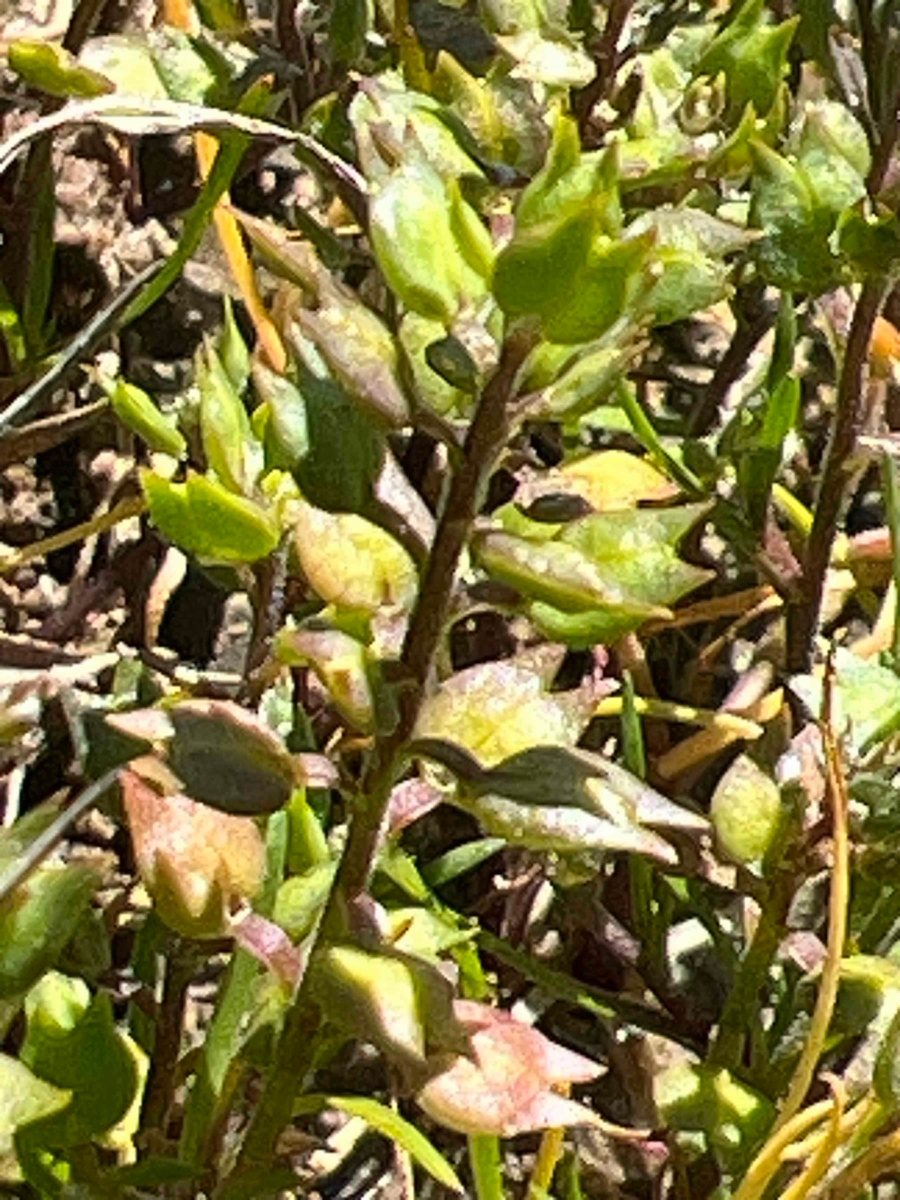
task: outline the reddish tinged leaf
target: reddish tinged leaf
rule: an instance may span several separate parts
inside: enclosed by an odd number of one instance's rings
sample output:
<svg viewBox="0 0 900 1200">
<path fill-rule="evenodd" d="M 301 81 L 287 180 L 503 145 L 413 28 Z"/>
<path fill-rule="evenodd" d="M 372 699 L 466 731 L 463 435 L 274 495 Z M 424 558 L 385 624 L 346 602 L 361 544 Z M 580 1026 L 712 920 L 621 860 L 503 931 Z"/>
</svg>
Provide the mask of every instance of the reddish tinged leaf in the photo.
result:
<svg viewBox="0 0 900 1200">
<path fill-rule="evenodd" d="M 228 933 L 229 912 L 256 894 L 266 871 L 264 841 L 252 819 L 221 813 L 182 794 L 162 794 L 132 770 L 125 769 L 119 777 L 140 876 L 164 922 L 187 937 L 216 937 Z"/>
<path fill-rule="evenodd" d="M 307 957 L 303 950 L 294 944 L 281 926 L 257 913 L 250 912 L 233 922 L 231 930 L 237 943 L 272 972 L 292 993 L 301 980 L 306 967 Z"/>
<path fill-rule="evenodd" d="M 557 1044 L 507 1013 L 472 1001 L 456 1000 L 453 1013 L 471 1037 L 471 1056 L 445 1057 L 446 1064 L 417 1094 L 419 1105 L 436 1121 L 459 1132 L 510 1137 L 527 1132 L 560 1126 L 597 1123 L 598 1119 L 588 1108 L 553 1091 L 561 1085 L 590 1081 L 601 1075 L 602 1066 Z"/>
<path fill-rule="evenodd" d="M 446 792 L 427 779 L 414 777 L 397 784 L 391 793 L 387 817 L 387 827 L 392 834 L 399 832 L 447 800 Z"/>
</svg>

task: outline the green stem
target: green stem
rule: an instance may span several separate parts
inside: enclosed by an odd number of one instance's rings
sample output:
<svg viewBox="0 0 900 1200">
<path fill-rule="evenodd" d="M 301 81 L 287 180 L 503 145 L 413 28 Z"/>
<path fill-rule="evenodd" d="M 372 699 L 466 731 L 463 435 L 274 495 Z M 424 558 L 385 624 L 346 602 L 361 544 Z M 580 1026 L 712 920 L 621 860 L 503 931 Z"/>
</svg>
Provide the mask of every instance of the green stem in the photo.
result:
<svg viewBox="0 0 900 1200">
<path fill-rule="evenodd" d="M 477 1200 L 505 1200 L 503 1186 L 502 1170 L 499 1139 L 492 1135 L 469 1135 L 468 1140 L 468 1150 Z"/>
<path fill-rule="evenodd" d="M 634 434 L 646 450 L 651 461 L 689 494 L 697 499 L 706 496 L 706 490 L 698 477 L 688 468 L 674 457 L 665 447 L 651 421 L 633 390 L 628 384 L 623 382 L 616 392 L 618 402 L 631 423 Z"/>
<path fill-rule="evenodd" d="M 749 948 L 738 969 L 738 973 L 722 1013 L 718 1028 L 707 1057 L 708 1063 L 732 1070 L 739 1066 L 746 1037 L 759 1011 L 759 994 L 765 983 L 769 969 L 785 931 L 785 924 L 794 889 L 794 882 L 788 871 L 780 871 L 775 879 L 768 900 L 764 906 Z"/>
</svg>

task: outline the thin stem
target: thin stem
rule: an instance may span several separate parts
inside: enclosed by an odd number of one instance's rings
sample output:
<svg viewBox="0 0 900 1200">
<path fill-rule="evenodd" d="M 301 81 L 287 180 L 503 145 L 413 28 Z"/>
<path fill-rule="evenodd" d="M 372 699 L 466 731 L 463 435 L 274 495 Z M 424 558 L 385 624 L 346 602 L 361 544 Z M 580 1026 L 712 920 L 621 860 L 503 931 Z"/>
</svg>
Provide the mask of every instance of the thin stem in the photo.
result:
<svg viewBox="0 0 900 1200">
<path fill-rule="evenodd" d="M 484 390 L 468 434 L 459 466 L 453 477 L 445 511 L 442 515 L 406 638 L 403 656 L 408 682 L 398 695 L 400 714 L 395 729 L 381 738 L 372 753 L 335 881 L 321 923 L 317 945 L 344 934 L 350 905 L 364 891 L 371 871 L 391 790 L 404 759 L 405 745 L 413 729 L 449 611 L 459 561 L 496 460 L 511 433 L 508 409 L 516 375 L 533 343 L 533 336 L 520 333 L 507 340 L 496 372 Z M 320 1023 L 316 1006 L 310 999 L 303 980 L 274 1057 L 274 1064 L 239 1155 L 237 1172 L 271 1160 L 278 1137 L 291 1119 L 294 1099 Z"/>
<path fill-rule="evenodd" d="M 146 502 L 142 496 L 129 496 L 121 501 L 110 510 L 82 523 L 12 551 L 9 555 L 0 557 L 0 575 L 17 569 L 33 559 L 43 557 L 55 551 L 107 531 L 122 521 L 141 515 L 146 509 Z"/>
<path fill-rule="evenodd" d="M 477 1200 L 505 1200 L 503 1185 L 499 1139 L 492 1135 L 469 1135 L 468 1140 L 468 1150 Z"/>
<path fill-rule="evenodd" d="M 77 56 L 94 30 L 109 0 L 79 0 L 68 25 L 63 41 L 63 47 L 72 54 Z"/>
<path fill-rule="evenodd" d="M 614 0 L 606 7 L 606 23 L 593 53 L 596 69 L 595 77 L 576 97 L 574 106 L 582 137 L 586 133 L 592 113 L 597 104 L 613 87 L 619 62 L 618 45 L 633 4 L 633 0 Z"/>
<path fill-rule="evenodd" d="M 891 535 L 892 565 L 892 574 L 897 594 L 900 597 L 900 478 L 898 478 L 898 465 L 891 456 L 885 455 L 882 460 L 882 473 L 885 508 Z M 895 664 L 900 664 L 900 605 L 897 605 L 894 621 L 892 640 L 892 652 Z"/>
<path fill-rule="evenodd" d="M 751 1164 L 734 1196 L 734 1200 L 756 1200 L 763 1195 L 769 1182 L 782 1163 L 785 1152 L 798 1139 L 802 1137 L 812 1128 L 830 1116 L 833 1108 L 833 1101 L 829 1099 L 807 1107 L 768 1139 Z"/>
<path fill-rule="evenodd" d="M 700 437 L 709 432 L 719 417 L 720 409 L 729 390 L 745 372 L 750 355 L 774 323 L 776 316 L 775 310 L 764 302 L 759 294 L 754 291 L 747 296 L 748 316 L 738 311 L 738 323 L 732 338 L 699 402 L 693 406 L 688 423 L 689 436 Z"/>
<path fill-rule="evenodd" d="M 896 1129 L 882 1137 L 871 1145 L 866 1152 L 837 1175 L 825 1195 L 825 1200 L 854 1200 L 879 1178 L 889 1172 L 894 1172 L 900 1160 L 900 1129 Z"/>
<path fill-rule="evenodd" d="M 833 1105 L 825 1135 L 798 1177 L 784 1193 L 782 1200 L 804 1200 L 825 1174 L 841 1142 L 841 1127 L 844 1114 L 845 1094 L 841 1081 L 832 1078 Z"/>
<path fill-rule="evenodd" d="M 528 1188 L 527 1200 L 539 1200 L 547 1194 L 551 1185 L 564 1148 L 565 1128 L 552 1128 L 544 1131 L 541 1140 Z"/>
<path fill-rule="evenodd" d="M 157 1130 L 165 1138 L 168 1113 L 172 1104 L 176 1083 L 176 1070 L 181 1049 L 181 1040 L 187 991 L 193 977 L 196 961 L 192 946 L 178 938 L 166 960 L 163 992 L 156 1024 L 155 1041 L 142 1111 L 142 1130 L 146 1133 Z"/>
<path fill-rule="evenodd" d="M 707 1057 L 708 1063 L 732 1069 L 739 1065 L 745 1041 L 759 1008 L 759 996 L 775 954 L 784 934 L 786 920 L 794 890 L 793 881 L 788 871 L 781 871 L 776 877 L 756 927 L 751 944 L 739 967 L 737 975 L 723 1010 L 716 1035 Z"/>
<path fill-rule="evenodd" d="M 827 571 L 847 483 L 851 475 L 856 441 L 863 421 L 866 365 L 873 326 L 884 297 L 884 283 L 870 278 L 863 286 L 853 316 L 837 393 L 835 425 L 827 452 L 805 558 L 799 601 L 789 608 L 788 650 L 789 668 L 793 671 L 807 671 L 811 666 Z"/>
<path fill-rule="evenodd" d="M 368 879 L 386 806 L 402 756 L 402 748 L 413 729 L 449 611 L 458 564 L 485 492 L 491 471 L 510 434 L 507 407 L 515 377 L 533 342 L 529 336 L 521 335 L 508 340 L 497 369 L 484 392 L 467 437 L 461 461 L 453 477 L 446 506 L 437 531 L 404 645 L 403 658 L 408 683 L 400 696 L 401 716 L 393 733 L 379 741 L 363 783 L 364 807 L 354 819 L 338 872 L 336 889 L 348 901 L 362 892 Z"/>
<path fill-rule="evenodd" d="M 826 781 L 833 821 L 833 861 L 831 873 L 827 951 L 810 1029 L 786 1097 L 775 1125 L 776 1131 L 790 1120 L 799 1109 L 808 1091 L 824 1046 L 838 991 L 840 969 L 847 929 L 850 883 L 848 808 L 848 793 L 836 739 L 830 721 L 830 714 L 826 713 L 822 728 L 826 765 Z"/>
</svg>

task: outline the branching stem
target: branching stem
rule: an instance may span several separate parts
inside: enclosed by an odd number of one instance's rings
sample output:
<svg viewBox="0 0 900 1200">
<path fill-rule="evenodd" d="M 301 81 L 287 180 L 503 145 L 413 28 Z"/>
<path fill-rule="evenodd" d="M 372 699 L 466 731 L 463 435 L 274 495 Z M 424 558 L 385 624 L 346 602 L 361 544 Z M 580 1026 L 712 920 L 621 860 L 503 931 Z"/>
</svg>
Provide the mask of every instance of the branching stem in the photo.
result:
<svg viewBox="0 0 900 1200">
<path fill-rule="evenodd" d="M 436 534 L 402 652 L 407 681 L 398 696 L 399 718 L 394 729 L 378 740 L 363 781 L 359 804 L 351 822 L 346 846 L 320 927 L 318 945 L 345 934 L 350 906 L 363 893 L 372 869 L 390 793 L 405 759 L 405 747 L 416 721 L 445 624 L 460 559 L 495 463 L 510 434 L 509 405 L 517 372 L 534 342 L 530 334 L 522 333 L 508 338 L 496 371 L 482 393 Z M 301 1083 L 319 1021 L 306 987 L 302 983 L 274 1058 L 274 1065 L 241 1150 L 237 1166 L 238 1172 L 271 1160 L 279 1135 L 291 1119 L 294 1098 Z"/>
</svg>

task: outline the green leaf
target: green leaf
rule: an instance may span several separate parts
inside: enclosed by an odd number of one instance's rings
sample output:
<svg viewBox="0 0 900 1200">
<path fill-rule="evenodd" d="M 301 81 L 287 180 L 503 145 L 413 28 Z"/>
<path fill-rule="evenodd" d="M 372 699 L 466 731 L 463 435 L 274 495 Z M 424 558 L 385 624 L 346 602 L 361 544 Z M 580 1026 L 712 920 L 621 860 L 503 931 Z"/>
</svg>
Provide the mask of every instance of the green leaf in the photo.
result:
<svg viewBox="0 0 900 1200">
<path fill-rule="evenodd" d="M 590 205 L 583 205 L 568 215 L 517 231 L 513 239 L 497 256 L 492 283 L 494 295 L 503 310 L 509 315 L 542 314 L 552 312 L 563 300 L 574 281 L 580 277 L 597 233 L 596 213 Z"/>
<path fill-rule="evenodd" d="M 436 889 L 475 869 L 506 846 L 506 841 L 502 838 L 483 838 L 467 842 L 448 851 L 422 868 L 422 876 L 430 888 Z"/>
<path fill-rule="evenodd" d="M 614 242 L 602 233 L 603 212 L 596 204 L 586 204 L 559 219 L 519 230 L 497 257 L 492 286 L 497 302 L 508 315 L 538 315 L 548 341 L 580 344 L 596 339 L 623 314 L 641 282 L 641 270 L 652 244 L 652 235 Z"/>
<path fill-rule="evenodd" d="M 784 812 L 779 788 L 771 778 L 746 755 L 739 755 L 718 782 L 711 801 L 710 814 L 719 846 L 731 860 L 744 864 L 762 862 L 773 847 L 782 829 Z"/>
<path fill-rule="evenodd" d="M 437 968 L 424 961 L 398 951 L 375 953 L 347 945 L 331 945 L 315 956 L 309 967 L 312 993 L 332 1022 L 349 1030 L 353 1036 L 374 1042 L 412 1079 L 423 1079 L 427 1069 L 427 1054 L 438 1048 L 463 1050 L 468 1042 L 453 1015 L 452 1004 L 453 989 Z"/>
<path fill-rule="evenodd" d="M 20 370 L 27 362 L 27 343 L 19 314 L 5 285 L 0 280 L 0 333 L 10 369 L 14 373 Z"/>
<path fill-rule="evenodd" d="M 396 169 L 370 201 L 369 235 L 376 258 L 388 285 L 407 309 L 451 326 L 462 306 L 480 301 L 488 293 L 485 278 L 472 263 L 471 239 L 461 237 L 460 212 L 454 213 L 454 207 L 462 203 L 433 167 L 421 159 L 411 158 Z"/>
<path fill-rule="evenodd" d="M 154 65 L 168 96 L 175 100 L 199 104 L 207 103 L 214 99 L 215 91 L 219 85 L 226 86 L 231 82 L 230 76 L 234 71 L 233 64 L 229 62 L 227 72 L 218 64 L 219 74 L 217 78 L 215 53 L 210 47 L 210 43 L 191 36 L 183 31 L 164 24 L 142 35 L 152 56 Z M 127 85 L 120 90 L 130 91 Z"/>
<path fill-rule="evenodd" d="M 385 449 L 384 434 L 369 421 L 338 384 L 300 365 L 298 387 L 305 403 L 309 444 L 308 453 L 293 467 L 293 473 L 305 497 L 317 507 L 333 512 L 364 512 L 371 508 L 375 482 L 383 465 Z"/>
<path fill-rule="evenodd" d="M 467 413 L 471 406 L 471 396 L 448 381 L 448 377 L 439 373 L 429 360 L 429 348 L 447 337 L 442 322 L 411 313 L 405 313 L 401 321 L 398 336 L 414 385 L 414 391 L 418 401 L 441 415 L 462 415 Z"/>
<path fill-rule="evenodd" d="M 100 881 L 95 870 L 80 864 L 72 864 L 66 867 L 42 867 L 0 905 L 0 998 L 20 996 L 48 969 L 54 965 L 81 922 Z"/>
<path fill-rule="evenodd" d="M 871 157 L 868 138 L 863 127 L 845 105 L 832 101 L 823 101 L 805 106 L 802 125 L 796 145 L 796 157 L 814 191 L 818 203 L 836 215 L 867 195 L 866 180 L 871 164 Z"/>
<path fill-rule="evenodd" d="M 460 391 L 467 395 L 474 395 L 478 389 L 479 381 L 479 372 L 476 364 L 462 342 L 454 336 L 445 336 L 432 341 L 425 347 L 424 358 L 429 367 L 456 391 Z"/>
<path fill-rule="evenodd" d="M 216 350 L 223 367 L 236 393 L 242 395 L 250 377 L 251 365 L 250 353 L 235 319 L 233 303 L 226 294 L 223 298 L 224 314 L 223 326 L 216 343 Z"/>
<path fill-rule="evenodd" d="M 684 1062 L 663 1070 L 654 1078 L 654 1098 L 664 1123 L 678 1134 L 702 1134 L 724 1169 L 731 1175 L 744 1170 L 768 1132 L 774 1115 L 774 1107 L 768 1099 L 734 1078 L 727 1070 Z"/>
<path fill-rule="evenodd" d="M 532 745 L 574 745 L 588 716 L 566 704 L 560 694 L 548 692 L 543 681 L 533 669 L 510 662 L 501 661 L 482 664 L 457 673 L 446 680 L 423 702 L 415 732 L 415 737 L 441 739 L 464 747 L 484 765 L 491 766 Z"/>
<path fill-rule="evenodd" d="M 66 1146 L 78 1145 L 112 1128 L 124 1116 L 132 1102 L 138 1082 L 134 1057 L 115 1027 L 111 1003 L 108 996 L 98 995 L 91 999 L 82 983 L 50 971 L 30 992 L 24 1004 L 29 1025 L 21 1053 L 22 1061 L 38 1075 L 54 1085 L 72 1091 L 71 1103 L 66 1109 L 42 1122 L 39 1135 L 47 1144 Z"/>
<path fill-rule="evenodd" d="M 232 702 L 212 700 L 192 700 L 182 702 L 166 710 L 175 732 L 167 746 L 168 760 L 190 797 L 229 813 L 256 815 L 274 812 L 285 805 L 298 781 L 298 773 L 293 759 L 277 736 L 257 718 Z"/>
<path fill-rule="evenodd" d="M 409 403 L 398 379 L 398 354 L 395 340 L 380 318 L 345 289 L 334 284 L 320 289 L 319 304 L 315 310 L 296 308 L 292 315 L 299 329 L 316 347 L 334 377 L 359 407 L 363 416 L 387 428 L 400 428 L 409 423 Z"/>
<path fill-rule="evenodd" d="M 337 1109 L 365 1121 L 368 1125 L 404 1149 L 415 1162 L 442 1185 L 456 1192 L 462 1193 L 464 1189 L 453 1169 L 444 1157 L 420 1131 L 391 1108 L 370 1097 L 354 1096 L 328 1096 L 306 1095 L 295 1104 L 295 1114 L 315 1112 L 325 1108 Z"/>
<path fill-rule="evenodd" d="M 540 394 L 534 393 L 534 408 L 529 410 L 536 417 L 552 420 L 571 419 L 602 404 L 614 393 L 636 354 L 636 347 L 625 339 L 618 340 L 615 346 L 588 347 L 573 354 L 572 347 L 555 346 L 546 342 L 540 343 L 537 350 L 566 351 L 563 369 L 557 373 L 553 368 L 554 355 L 550 353 L 534 354 L 528 363 L 533 368 L 540 367 L 542 357 L 551 377 L 543 384 L 539 370 L 532 378 L 526 378 L 526 386 L 536 386 Z"/>
<path fill-rule="evenodd" d="M 766 114 L 772 106 L 787 69 L 787 57 L 800 17 L 796 17 L 778 24 L 771 24 L 764 0 L 746 0 L 706 49 L 697 67 L 697 74 L 712 76 L 724 71 L 728 88 L 729 112 L 735 117 L 741 114 L 748 103 L 752 103 L 758 113 Z"/>
<path fill-rule="evenodd" d="M 662 862 L 675 863 L 678 857 L 667 843 L 644 825 L 665 829 L 673 828 L 699 832 L 708 828 L 706 819 L 677 805 L 622 768 L 590 752 L 555 746 L 531 746 L 485 771 L 476 759 L 456 745 L 428 738 L 414 741 L 412 751 L 437 760 L 456 774 L 461 785 L 452 802 L 471 811 L 491 834 L 533 849 L 567 852 L 586 850 L 628 851 L 641 853 Z"/>
<path fill-rule="evenodd" d="M 782 462 L 784 441 L 788 434 L 795 426 L 800 411 L 801 393 L 801 380 L 792 375 L 785 375 L 775 387 L 757 412 L 750 428 L 740 431 L 733 452 L 741 494 L 749 518 L 755 529 L 762 530 L 767 513 L 771 489 Z"/>
<path fill-rule="evenodd" d="M 372 15 L 370 0 L 332 0 L 328 32 L 332 56 L 337 62 L 353 65 L 362 57 Z"/>
<path fill-rule="evenodd" d="M 472 544 L 472 551 L 478 562 L 493 577 L 516 588 L 530 598 L 545 602 L 565 612 L 582 612 L 600 608 L 616 607 L 624 615 L 638 622 L 656 617 L 666 618 L 670 611 L 630 597 L 622 590 L 614 576 L 604 570 L 595 558 L 572 546 L 559 541 L 538 542 L 498 532 L 478 533 Z"/>
<path fill-rule="evenodd" d="M 610 183 L 615 184 L 613 150 L 582 155 L 580 135 L 576 120 L 560 113 L 554 125 L 553 135 L 544 165 L 524 189 L 516 207 L 517 228 L 524 229 L 558 217 L 570 208 L 580 208 L 600 190 L 605 182 L 604 171 L 611 175 Z M 618 232 L 609 228 L 608 233 Z"/>
<path fill-rule="evenodd" d="M 290 877 L 281 884 L 276 895 L 272 915 L 273 920 L 284 929 L 293 942 L 300 943 L 310 934 L 326 902 L 333 883 L 337 863 L 329 862 L 313 866 L 301 874 Z"/>
<path fill-rule="evenodd" d="M 269 555 L 278 543 L 279 529 L 270 514 L 248 498 L 236 495 L 221 484 L 204 476 L 190 474 L 185 483 L 174 483 L 145 468 L 141 473 L 141 483 L 147 500 L 151 518 L 163 534 L 183 549 L 206 559 L 223 562 L 254 562 Z"/>
<path fill-rule="evenodd" d="M 141 37 L 124 34 L 114 34 L 90 39 L 81 52 L 80 61 L 86 67 L 101 73 L 112 82 L 115 91 L 142 97 L 146 99 L 166 99 L 168 95 L 147 42 Z"/>
<path fill-rule="evenodd" d="M 596 74 L 596 64 L 575 41 L 556 29 L 552 38 L 533 30 L 526 30 L 518 33 L 499 36 L 497 42 L 501 49 L 515 61 L 515 75 L 532 83 L 560 89 L 587 87 Z"/>
<path fill-rule="evenodd" d="M 483 179 L 483 171 L 460 142 L 467 137 L 466 127 L 450 111 L 432 97 L 406 87 L 400 72 L 387 71 L 367 77 L 365 88 L 358 89 L 348 111 L 355 136 L 360 166 L 370 183 L 381 186 L 390 180 L 398 157 L 423 160 L 447 183 L 463 178 Z"/>
<path fill-rule="evenodd" d="M 32 1123 L 51 1116 L 63 1109 L 70 1103 L 71 1093 L 56 1087 L 33 1074 L 23 1062 L 0 1052 L 0 1176 L 7 1179 L 14 1162 L 14 1140 L 16 1133 Z"/>
<path fill-rule="evenodd" d="M 751 224 L 764 231 L 765 235 L 756 247 L 755 258 L 765 279 L 786 291 L 807 291 L 817 294 L 838 283 L 841 275 L 840 262 L 830 249 L 829 240 L 837 218 L 835 212 L 819 200 L 807 174 L 801 166 L 791 163 L 756 138 L 749 144 L 754 166 L 750 214 Z"/>
<path fill-rule="evenodd" d="M 547 637 L 579 648 L 613 641 L 654 615 L 666 617 L 669 605 L 707 580 L 711 574 L 678 559 L 676 544 L 709 507 L 701 504 L 671 509 L 637 509 L 593 514 L 564 525 L 556 540 L 532 546 L 530 553 L 523 548 L 524 539 L 515 539 L 518 558 L 528 565 L 528 572 L 520 567 L 517 584 L 508 563 L 502 563 L 503 578 L 525 591 L 529 598 L 528 616 Z M 591 580 L 604 582 L 596 591 L 593 604 L 587 603 L 587 592 L 583 591 L 584 603 L 574 603 L 568 588 L 558 586 L 558 598 L 553 598 L 554 582 L 550 573 L 556 547 L 578 551 L 578 558 L 572 560 L 573 582 L 578 580 L 577 564 L 591 563 Z M 532 579 L 544 554 L 545 576 L 534 585 Z"/>
<path fill-rule="evenodd" d="M 900 222 L 894 212 L 883 212 L 878 215 L 865 215 L 857 206 L 843 213 L 838 225 L 840 251 L 851 263 L 860 278 L 881 277 L 890 277 L 896 274 L 900 260 Z"/>
<path fill-rule="evenodd" d="M 894 670 L 875 661 L 862 658 L 845 648 L 839 647 L 835 654 L 835 676 L 833 724 L 835 729 L 847 738 L 853 753 L 859 755 L 884 741 L 900 727 L 900 678 Z M 812 674 L 791 677 L 790 686 L 815 716 L 821 712 L 822 698 L 822 681 Z"/>
<path fill-rule="evenodd" d="M 701 503 L 666 509 L 637 509 L 593 514 L 566 525 L 559 540 L 578 549 L 603 567 L 628 598 L 647 605 L 670 605 L 711 578 L 711 571 L 685 563 L 678 558 L 676 548 L 683 537 L 709 510 L 709 505 Z"/>
<path fill-rule="evenodd" d="M 262 467 L 262 450 L 252 430 L 245 406 L 212 343 L 207 343 L 198 361 L 196 382 L 200 393 L 200 425 L 204 451 L 209 464 L 215 472 L 220 482 L 239 495 L 249 493 Z"/>
<path fill-rule="evenodd" d="M 162 413 L 148 394 L 138 387 L 119 378 L 107 390 L 113 410 L 126 427 L 143 439 L 151 450 L 159 451 L 180 459 L 187 453 L 187 443 L 179 429 L 176 418 Z"/>
<path fill-rule="evenodd" d="M 652 315 L 656 324 L 667 324 L 686 317 L 721 300 L 729 294 L 729 269 L 723 261 L 724 257 L 743 249 L 756 239 L 756 234 L 710 215 L 698 208 L 676 208 L 662 207 L 643 215 L 629 226 L 628 234 L 631 238 L 652 233 L 655 247 L 653 281 L 641 299 L 642 307 Z"/>
<path fill-rule="evenodd" d="M 106 94 L 115 90 L 113 82 L 103 74 L 79 63 L 77 59 L 63 47 L 50 42 L 22 39 L 12 43 L 8 50 L 8 64 L 27 84 L 53 96 L 64 98 L 72 97 L 87 98 Z"/>
<path fill-rule="evenodd" d="M 900 1106 L 900 1010 L 894 1017 L 880 1045 L 874 1068 L 872 1083 L 876 1097 L 888 1114 L 893 1115 Z"/>
<path fill-rule="evenodd" d="M 309 435 L 306 405 L 299 389 L 291 379 L 268 368 L 261 360 L 257 359 L 253 365 L 254 386 L 261 402 L 253 416 L 254 430 L 264 443 L 267 468 L 293 471 L 309 450 Z"/>
<path fill-rule="evenodd" d="M 364 732 L 373 732 L 375 725 L 375 699 L 370 675 L 371 667 L 366 647 L 357 639 L 342 631 L 334 629 L 292 629 L 286 626 L 276 637 L 275 652 L 279 660 L 293 666 L 309 665 L 327 689 L 334 704 L 343 717 L 351 726 Z"/>
<path fill-rule="evenodd" d="M 387 532 L 356 514 L 333 514 L 302 503 L 292 539 L 303 574 L 316 592 L 326 603 L 374 615 L 381 609 L 409 612 L 415 599 L 418 579 L 415 565 L 405 549 Z"/>
</svg>

